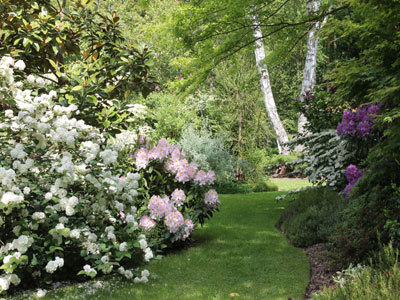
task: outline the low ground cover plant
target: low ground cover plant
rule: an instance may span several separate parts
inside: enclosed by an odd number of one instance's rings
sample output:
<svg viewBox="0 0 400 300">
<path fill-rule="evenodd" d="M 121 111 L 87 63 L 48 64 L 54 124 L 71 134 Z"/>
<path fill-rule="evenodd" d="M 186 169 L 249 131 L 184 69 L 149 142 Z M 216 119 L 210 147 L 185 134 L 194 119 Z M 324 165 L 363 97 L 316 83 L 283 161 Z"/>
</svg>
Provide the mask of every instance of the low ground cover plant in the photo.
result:
<svg viewBox="0 0 400 300">
<path fill-rule="evenodd" d="M 75 105 L 57 105 L 57 94 L 42 77 L 30 75 L 26 78 L 18 76 L 18 71 L 25 69 L 25 63 L 7 56 L 0 59 L 0 96 L 1 100 L 0 129 L 0 295 L 17 286 L 26 286 L 32 283 L 41 284 L 81 276 L 94 277 L 100 272 L 106 274 L 116 271 L 136 283 L 148 281 L 149 271 L 137 269 L 155 256 L 154 252 L 178 241 L 188 238 L 197 223 L 203 223 L 219 205 L 218 194 L 210 187 L 216 179 L 213 171 L 200 170 L 196 164 L 188 162 L 179 148 L 162 139 L 151 149 L 144 142 L 138 147 L 123 134 L 111 140 L 98 130 L 79 119 L 79 111 Z"/>
<path fill-rule="evenodd" d="M 400 269 L 398 263 L 399 252 L 390 244 L 386 246 L 376 255 L 371 258 L 369 265 L 364 265 L 350 266 L 346 269 L 338 273 L 334 280 L 339 284 L 336 289 L 325 289 L 321 292 L 314 295 L 313 299 L 320 300 L 374 299 L 397 300 L 400 296 Z"/>
</svg>

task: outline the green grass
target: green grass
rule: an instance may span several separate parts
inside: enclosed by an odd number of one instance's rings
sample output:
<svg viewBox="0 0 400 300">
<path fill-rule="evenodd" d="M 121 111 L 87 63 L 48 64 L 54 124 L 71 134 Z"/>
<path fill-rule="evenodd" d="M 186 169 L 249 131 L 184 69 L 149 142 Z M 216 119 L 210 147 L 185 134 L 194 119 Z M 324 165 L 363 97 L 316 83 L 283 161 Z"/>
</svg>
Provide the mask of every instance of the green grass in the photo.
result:
<svg viewBox="0 0 400 300">
<path fill-rule="evenodd" d="M 280 192 L 281 191 L 288 191 L 301 188 L 304 187 L 313 185 L 306 179 L 285 179 L 275 178 L 271 178 L 270 181 L 271 181 L 276 185 L 278 186 Z"/>
<path fill-rule="evenodd" d="M 237 293 L 241 296 L 236 299 L 250 299 L 287 300 L 289 296 L 299 300 L 303 298 L 303 294 L 309 278 L 309 266 L 307 258 L 302 251 L 288 244 L 285 238 L 273 227 L 286 204 L 284 200 L 276 204 L 275 197 L 282 193 L 276 192 L 266 193 L 226 195 L 221 196 L 221 211 L 202 228 L 196 231 L 194 235 L 195 243 L 192 247 L 169 254 L 161 260 L 154 261 L 145 267 L 151 272 L 150 281 L 146 284 L 135 284 L 121 277 L 105 277 L 83 284 L 76 284 L 48 292 L 44 299 L 124 299 L 128 300 L 137 299 L 231 299 L 229 293 Z M 100 280 L 104 288 L 93 288 L 94 283 Z M 29 299 L 26 295 L 17 299 Z"/>
</svg>

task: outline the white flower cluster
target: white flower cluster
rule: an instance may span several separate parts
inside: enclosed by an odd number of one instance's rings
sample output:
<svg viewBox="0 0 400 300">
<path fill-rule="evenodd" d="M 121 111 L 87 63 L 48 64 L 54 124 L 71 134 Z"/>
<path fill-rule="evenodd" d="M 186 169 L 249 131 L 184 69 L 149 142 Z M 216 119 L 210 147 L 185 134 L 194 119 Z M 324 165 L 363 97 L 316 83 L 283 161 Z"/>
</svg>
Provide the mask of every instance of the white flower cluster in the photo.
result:
<svg viewBox="0 0 400 300">
<path fill-rule="evenodd" d="M 139 104 L 131 104 L 127 105 L 128 109 L 127 110 L 135 116 L 133 117 L 140 119 L 144 119 L 147 113 L 147 107 L 143 105 Z"/>
<path fill-rule="evenodd" d="M 10 286 L 10 284 L 13 284 L 15 286 L 19 285 L 21 281 L 19 277 L 15 274 L 8 274 L 4 276 L 1 276 L 0 279 L 0 292 L 8 290 Z"/>
<path fill-rule="evenodd" d="M 15 194 L 12 192 L 7 192 L 5 193 L 4 193 L 1 199 L 1 203 L 2 203 L 7 206 L 10 204 L 20 204 L 23 202 L 24 198 L 24 196 L 23 195 L 19 195 Z"/>
<path fill-rule="evenodd" d="M 141 277 L 139 278 L 140 277 L 135 277 L 134 279 L 134 283 L 144 283 L 148 282 L 148 278 L 150 274 L 148 270 L 144 269 L 141 273 Z"/>
<path fill-rule="evenodd" d="M 4 246 L 0 248 L 0 254 L 3 253 L 7 253 L 12 250 L 16 250 L 23 254 L 30 248 L 33 243 L 34 239 L 33 238 L 26 235 L 21 235 L 16 239 L 15 239 L 10 243 L 8 243 Z"/>
<path fill-rule="evenodd" d="M 107 149 L 103 151 L 98 155 L 103 159 L 104 164 L 108 165 L 116 162 L 118 158 L 118 152 L 115 151 L 110 149 Z"/>
<path fill-rule="evenodd" d="M 58 268 L 62 268 L 64 265 L 64 259 L 60 258 L 61 257 L 56 257 L 55 260 L 51 261 L 48 262 L 45 268 L 46 272 L 50 273 L 54 273 Z"/>
<path fill-rule="evenodd" d="M 145 260 L 146 262 L 150 261 L 153 257 L 153 253 L 150 247 L 148 247 L 148 245 L 144 235 L 142 234 L 143 235 L 139 235 L 139 242 L 140 248 L 144 251 L 145 255 Z"/>
<path fill-rule="evenodd" d="M 84 271 L 87 276 L 95 277 L 97 275 L 97 271 L 89 265 L 85 265 L 83 268 Z"/>
<path fill-rule="evenodd" d="M 138 138 L 138 134 L 134 131 L 130 130 L 124 130 L 115 136 L 115 140 L 114 143 L 111 144 L 112 147 L 117 149 L 119 150 L 123 150 L 125 147 L 130 146 L 134 146 L 136 143 Z"/>
<path fill-rule="evenodd" d="M 75 213 L 75 207 L 79 202 L 78 198 L 74 196 L 67 198 L 65 197 L 60 200 L 60 204 L 61 208 L 65 210 L 67 216 L 73 216 Z"/>
<path fill-rule="evenodd" d="M 140 283 L 140 282 L 144 283 L 148 282 L 148 277 L 150 276 L 150 272 L 146 269 L 143 269 L 141 273 L 141 277 L 135 277 L 134 280 L 135 283 Z M 133 274 L 132 270 L 126 270 L 125 268 L 121 266 L 118 270 L 119 273 L 124 276 L 128 279 L 132 279 L 133 278 Z"/>
</svg>

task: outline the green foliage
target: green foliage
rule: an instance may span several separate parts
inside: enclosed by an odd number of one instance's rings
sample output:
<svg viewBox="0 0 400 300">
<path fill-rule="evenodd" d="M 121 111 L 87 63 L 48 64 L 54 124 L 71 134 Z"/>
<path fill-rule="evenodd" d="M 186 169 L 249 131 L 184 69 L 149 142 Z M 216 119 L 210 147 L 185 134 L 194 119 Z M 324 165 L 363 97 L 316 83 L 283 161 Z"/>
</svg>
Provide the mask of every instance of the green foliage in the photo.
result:
<svg viewBox="0 0 400 300">
<path fill-rule="evenodd" d="M 287 177 L 292 177 L 296 175 L 302 175 L 302 171 L 303 167 L 300 163 L 296 164 L 293 164 L 298 161 L 299 157 L 300 156 L 294 155 L 290 155 L 274 154 L 276 155 L 271 155 L 266 158 L 264 169 L 264 172 L 267 172 L 269 174 L 277 173 L 283 167 L 285 168 L 285 172 L 284 176 Z"/>
<path fill-rule="evenodd" d="M 283 165 L 296 161 L 298 158 L 298 156 L 296 155 L 289 155 L 275 154 L 277 155 L 272 155 L 267 158 L 267 164 L 268 166 Z"/>
<path fill-rule="evenodd" d="M 87 0 L 79 2 L 65 1 L 53 5 L 53 1 L 8 1 L 0 3 L 0 18 L 7 21 L 0 23 L 1 40 L 0 49 L 0 55 L 9 54 L 26 62 L 25 74 L 34 74 L 50 79 L 57 87 L 57 92 L 61 96 L 59 100 L 62 105 L 73 104 L 77 105 L 85 122 L 113 134 L 118 133 L 121 128 L 126 129 L 133 126 L 129 120 L 132 115 L 127 106 L 130 102 L 129 95 L 135 93 L 140 93 L 146 96 L 153 87 L 148 65 L 150 54 L 147 48 L 140 49 L 135 47 L 122 36 L 120 18 L 115 12 L 102 13 L 93 0 Z"/>
<path fill-rule="evenodd" d="M 284 232 L 289 241 L 295 246 L 300 247 L 307 247 L 317 243 L 327 242 L 334 233 L 335 225 L 341 222 L 340 212 L 346 207 L 347 200 L 329 188 L 324 187 L 310 189 L 294 194 L 293 199 L 282 214 L 276 225 L 280 229 Z"/>
<path fill-rule="evenodd" d="M 190 75 L 189 81 L 198 82 L 204 79 L 215 65 L 246 47 L 252 48 L 254 44 L 252 11 L 256 11 L 263 30 L 266 45 L 275 45 L 276 40 L 285 42 L 280 43 L 277 52 L 286 52 L 284 56 L 287 56 L 288 49 L 292 48 L 303 35 L 307 28 L 306 23 L 305 3 L 299 4 L 280 0 L 266 3 L 261 1 L 187 1 L 181 4 L 174 17 L 174 32 L 185 46 L 193 51 L 198 55 L 184 68 Z M 293 22 L 299 26 L 287 26 Z"/>
<path fill-rule="evenodd" d="M 157 140 L 163 137 L 168 137 L 171 141 L 178 142 L 181 138 L 183 131 L 191 124 L 196 128 L 201 127 L 201 119 L 197 115 L 197 111 L 190 106 L 186 105 L 177 95 L 167 91 L 165 92 L 155 92 L 151 94 L 146 98 L 140 101 L 147 106 L 149 110 L 148 120 L 153 130 L 151 134 L 152 139 Z"/>
<path fill-rule="evenodd" d="M 312 299 L 319 300 L 336 300 L 359 299 L 395 300 L 400 298 L 400 269 L 398 265 L 399 253 L 390 243 L 389 245 L 384 247 L 380 252 L 376 254 L 375 259 L 370 260 L 372 267 L 366 266 L 360 266 L 356 272 L 352 272 L 351 267 L 344 272 L 340 282 L 340 286 L 335 289 L 329 289 L 325 288 L 322 292 L 316 293 Z"/>
<path fill-rule="evenodd" d="M 301 158 L 293 163 L 299 165 L 306 165 L 306 167 L 302 170 L 304 175 L 314 184 L 322 184 L 326 182 L 328 185 L 339 189 L 343 189 L 346 183 L 345 174 L 345 169 L 353 160 L 356 156 L 354 151 L 348 141 L 340 139 L 335 130 L 327 130 L 325 131 L 311 134 L 292 141 L 294 144 L 298 143 L 304 145 L 307 150 Z"/>
<path fill-rule="evenodd" d="M 225 182 L 227 183 L 223 183 L 216 185 L 216 190 L 218 193 L 225 194 L 247 194 L 252 192 L 252 188 L 247 184 L 239 184 L 235 182 Z"/>
<path fill-rule="evenodd" d="M 295 103 L 298 110 L 300 112 L 307 118 L 307 122 L 305 128 L 308 132 L 317 133 L 336 128 L 338 124 L 341 120 L 343 111 L 345 110 L 343 106 L 339 106 L 333 101 L 332 96 L 336 87 L 320 85 L 316 90 L 308 91 L 308 95 L 303 95 L 303 101 L 299 101 L 299 97 Z"/>
<path fill-rule="evenodd" d="M 355 106 L 370 101 L 398 102 L 399 85 L 400 59 L 398 55 L 400 48 L 399 35 L 392 32 L 398 32 L 400 9 L 397 0 L 382 1 L 360 0 L 347 0 L 343 2 L 350 5 L 348 9 L 331 20 L 325 28 L 328 39 L 335 39 L 335 43 L 342 55 L 335 62 L 335 67 L 327 76 L 331 86 L 338 87 L 335 96 L 340 102 L 349 101 Z"/>
<path fill-rule="evenodd" d="M 330 255 L 339 266 L 347 266 L 350 262 L 357 263 L 367 259 L 369 254 L 379 245 L 378 235 L 381 243 L 387 243 L 392 239 L 398 246 L 398 236 L 396 232 L 389 224 L 394 221 L 398 221 L 400 211 L 399 209 L 398 196 L 392 186 L 387 183 L 400 181 L 399 174 L 398 165 L 391 160 L 381 159 L 376 161 L 376 165 L 371 164 L 371 168 L 358 183 L 353 189 L 351 196 L 354 198 L 343 213 L 343 222 L 337 226 L 337 232 L 330 242 Z"/>
<path fill-rule="evenodd" d="M 186 154 L 188 159 L 198 164 L 199 168 L 206 169 L 212 169 L 216 174 L 217 178 L 216 183 L 221 184 L 231 182 L 233 178 L 234 168 L 234 159 L 224 146 L 224 139 L 220 136 L 214 137 L 210 131 L 204 128 L 198 132 L 192 127 L 190 125 L 183 133 L 179 143 L 182 149 Z"/>
<path fill-rule="evenodd" d="M 262 180 L 260 177 L 260 179 L 256 181 L 249 184 L 253 192 L 265 192 L 274 191 L 278 191 L 278 186 L 272 182 L 267 180 Z"/>
</svg>

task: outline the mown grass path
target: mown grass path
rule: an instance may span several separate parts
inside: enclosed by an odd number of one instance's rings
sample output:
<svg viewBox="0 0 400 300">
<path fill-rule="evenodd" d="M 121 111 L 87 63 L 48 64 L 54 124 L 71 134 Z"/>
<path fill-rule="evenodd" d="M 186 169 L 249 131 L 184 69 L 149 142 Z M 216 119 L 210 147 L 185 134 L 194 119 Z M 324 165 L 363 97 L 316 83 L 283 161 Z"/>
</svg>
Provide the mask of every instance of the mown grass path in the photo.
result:
<svg viewBox="0 0 400 300">
<path fill-rule="evenodd" d="M 301 250 L 290 246 L 274 226 L 286 202 L 276 203 L 275 197 L 282 193 L 275 192 L 259 193 L 221 196 L 221 211 L 203 227 L 194 234 L 195 246 L 169 254 L 161 260 L 155 261 L 147 266 L 152 275 L 151 280 L 146 284 L 135 284 L 120 277 L 100 278 L 104 288 L 92 288 L 96 281 L 81 286 L 75 285 L 47 293 L 45 299 L 174 299 L 233 299 L 245 299 L 286 300 L 290 297 L 301 300 L 309 278 L 309 266 L 307 258 Z"/>
</svg>

